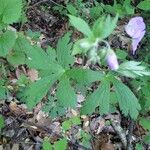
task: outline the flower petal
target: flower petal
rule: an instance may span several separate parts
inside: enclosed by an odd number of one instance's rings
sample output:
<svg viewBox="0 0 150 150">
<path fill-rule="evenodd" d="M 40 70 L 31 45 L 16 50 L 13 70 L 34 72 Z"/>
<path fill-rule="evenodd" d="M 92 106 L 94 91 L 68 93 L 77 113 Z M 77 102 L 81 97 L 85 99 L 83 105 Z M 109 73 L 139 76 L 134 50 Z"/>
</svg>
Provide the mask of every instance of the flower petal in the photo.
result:
<svg viewBox="0 0 150 150">
<path fill-rule="evenodd" d="M 140 38 L 133 38 L 132 41 L 132 48 L 133 54 L 134 56 L 135 52 L 137 49 L 139 42 L 141 41 L 145 34 L 145 31 L 143 31 L 143 33 L 142 31 L 139 37 Z"/>
<path fill-rule="evenodd" d="M 143 18 L 141 17 L 135 17 L 131 19 L 130 19 L 129 23 L 125 26 L 125 30 L 128 35 L 133 38 L 140 38 L 138 37 L 142 34 L 140 33 L 144 31 L 146 27 L 144 21 L 143 23 Z"/>
</svg>

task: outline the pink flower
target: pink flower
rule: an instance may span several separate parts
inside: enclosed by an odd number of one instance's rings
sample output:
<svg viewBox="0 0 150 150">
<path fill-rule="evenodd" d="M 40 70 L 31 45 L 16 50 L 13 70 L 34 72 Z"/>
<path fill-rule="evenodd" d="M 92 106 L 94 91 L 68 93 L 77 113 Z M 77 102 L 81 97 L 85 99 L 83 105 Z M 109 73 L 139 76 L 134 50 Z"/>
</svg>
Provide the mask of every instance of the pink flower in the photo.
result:
<svg viewBox="0 0 150 150">
<path fill-rule="evenodd" d="M 144 22 L 143 23 L 143 18 L 141 17 L 135 17 L 131 19 L 130 19 L 129 23 L 125 26 L 125 30 L 128 35 L 132 38 L 132 49 L 134 55 L 135 53 L 135 52 L 140 41 L 141 41 L 145 34 L 145 30 L 146 26 Z"/>
<path fill-rule="evenodd" d="M 109 50 L 108 55 L 107 53 L 106 60 L 108 65 L 111 70 L 116 70 L 120 67 L 119 66 L 118 62 L 117 57 L 113 50 Z"/>
</svg>

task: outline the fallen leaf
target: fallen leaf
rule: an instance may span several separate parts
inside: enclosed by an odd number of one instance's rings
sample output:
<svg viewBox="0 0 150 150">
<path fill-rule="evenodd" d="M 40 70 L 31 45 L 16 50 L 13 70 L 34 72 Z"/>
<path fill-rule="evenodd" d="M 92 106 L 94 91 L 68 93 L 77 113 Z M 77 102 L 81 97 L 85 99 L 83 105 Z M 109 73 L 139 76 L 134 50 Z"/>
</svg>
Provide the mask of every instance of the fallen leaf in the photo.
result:
<svg viewBox="0 0 150 150">
<path fill-rule="evenodd" d="M 38 71 L 34 69 L 29 69 L 27 72 L 27 74 L 30 80 L 33 82 L 37 80 L 38 80 Z"/>
</svg>

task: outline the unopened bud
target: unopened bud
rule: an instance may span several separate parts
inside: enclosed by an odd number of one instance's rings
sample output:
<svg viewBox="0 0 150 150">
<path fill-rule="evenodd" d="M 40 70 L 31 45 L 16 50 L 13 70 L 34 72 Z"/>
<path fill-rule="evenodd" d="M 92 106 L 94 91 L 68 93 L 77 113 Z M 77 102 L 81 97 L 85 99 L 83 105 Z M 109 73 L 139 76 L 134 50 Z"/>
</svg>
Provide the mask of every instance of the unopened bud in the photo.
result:
<svg viewBox="0 0 150 150">
<path fill-rule="evenodd" d="M 108 65 L 111 70 L 116 70 L 120 67 L 119 66 L 118 62 L 117 57 L 113 50 L 109 50 L 108 54 L 107 52 L 106 60 Z"/>
</svg>

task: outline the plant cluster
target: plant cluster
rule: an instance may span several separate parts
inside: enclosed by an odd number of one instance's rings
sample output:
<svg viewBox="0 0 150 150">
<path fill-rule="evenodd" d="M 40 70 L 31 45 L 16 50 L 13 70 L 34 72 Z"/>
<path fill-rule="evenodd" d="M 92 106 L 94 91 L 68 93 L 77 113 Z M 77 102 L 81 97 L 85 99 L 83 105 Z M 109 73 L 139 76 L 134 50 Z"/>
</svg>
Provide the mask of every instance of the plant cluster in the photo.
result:
<svg viewBox="0 0 150 150">
<path fill-rule="evenodd" d="M 50 117 L 64 116 L 68 108 L 77 109 L 77 93 L 81 93 L 84 95 L 85 99 L 80 110 L 80 115 L 90 115 L 94 113 L 97 113 L 101 115 L 106 115 L 119 109 L 123 115 L 127 117 L 131 117 L 134 120 L 139 120 L 140 124 L 146 129 L 149 130 L 150 121 L 143 117 L 149 110 L 150 104 L 150 93 L 149 78 L 150 74 L 148 61 L 145 59 L 138 61 L 129 59 L 127 52 L 113 49 L 109 43 L 108 38 L 113 32 L 117 26 L 118 20 L 126 16 L 133 16 L 137 9 L 140 11 L 147 13 L 150 9 L 150 4 L 149 0 L 145 0 L 141 2 L 135 8 L 131 4 L 131 0 L 126 0 L 123 2 L 118 3 L 115 0 L 113 5 L 106 5 L 95 0 L 93 5 L 86 7 L 86 3 L 78 0 L 74 6 L 71 2 L 68 2 L 65 9 L 65 13 L 69 19 L 70 25 L 79 31 L 83 36 L 79 39 L 75 41 L 72 40 L 73 31 L 69 31 L 62 37 L 59 39 L 55 48 L 50 46 L 46 49 L 42 49 L 33 38 L 28 36 L 22 32 L 16 31 L 12 26 L 12 24 L 20 21 L 23 14 L 23 4 L 22 0 L 0 0 L 0 85 L 0 100 L 7 100 L 10 94 L 15 92 L 16 99 L 26 104 L 29 109 L 33 109 L 45 96 L 48 97 L 46 103 L 43 107 L 44 111 L 49 113 Z M 124 23 L 125 32 L 131 37 L 133 53 L 137 52 L 138 46 L 142 39 L 150 38 L 148 34 L 146 21 L 141 17 L 133 17 L 126 26 Z M 7 77 L 8 73 L 21 66 L 28 68 L 37 70 L 39 75 L 37 80 L 33 82 L 25 75 L 20 75 L 14 87 Z M 81 124 L 80 119 L 76 118 L 76 121 L 73 119 L 63 123 L 63 130 L 68 130 L 72 124 Z M 52 145 L 55 149 L 65 149 L 67 144 L 67 139 L 65 138 Z M 86 65 L 75 65 L 75 58 L 79 57 L 86 61 Z M 43 143 L 43 149 L 52 149 L 52 146 L 48 141 L 46 137 Z M 4 125 L 4 121 L 2 116 L 0 116 L 0 130 Z M 150 139 L 150 135 L 147 135 L 143 141 L 149 143 Z M 98 86 L 93 91 L 88 89 L 95 84 Z M 50 94 L 53 89 L 56 89 L 55 94 Z M 83 13 L 83 9 L 90 12 Z M 58 10 L 59 6 L 52 9 Z M 89 23 L 90 18 L 92 18 L 92 23 Z M 144 47 L 148 51 L 149 47 Z M 96 68 L 92 68 L 93 64 Z M 88 19 L 87 14 L 90 14 Z M 149 60 L 149 54 L 147 59 Z"/>
</svg>

